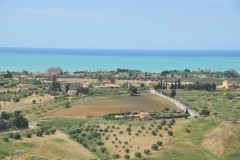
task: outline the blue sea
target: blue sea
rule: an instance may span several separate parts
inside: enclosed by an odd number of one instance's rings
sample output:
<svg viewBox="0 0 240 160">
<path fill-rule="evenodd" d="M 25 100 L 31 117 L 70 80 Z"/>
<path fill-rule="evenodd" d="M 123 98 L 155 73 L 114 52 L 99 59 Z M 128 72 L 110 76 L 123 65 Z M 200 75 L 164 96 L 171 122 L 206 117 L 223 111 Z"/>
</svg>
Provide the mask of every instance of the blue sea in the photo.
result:
<svg viewBox="0 0 240 160">
<path fill-rule="evenodd" d="M 188 69 L 196 71 L 200 69 L 209 69 L 213 71 L 224 71 L 230 69 L 234 69 L 240 72 L 240 51 L 173 51 L 151 50 L 98 50 L 76 49 L 36 49 L 14 48 L 0 48 L 0 71 L 4 71 L 8 70 L 13 71 L 18 71 L 27 70 L 33 72 L 41 71 L 42 72 L 51 67 L 61 67 L 65 71 L 95 71 L 116 70 L 117 68 L 132 69 L 153 72 L 160 72 L 164 70 L 181 70 Z"/>
</svg>

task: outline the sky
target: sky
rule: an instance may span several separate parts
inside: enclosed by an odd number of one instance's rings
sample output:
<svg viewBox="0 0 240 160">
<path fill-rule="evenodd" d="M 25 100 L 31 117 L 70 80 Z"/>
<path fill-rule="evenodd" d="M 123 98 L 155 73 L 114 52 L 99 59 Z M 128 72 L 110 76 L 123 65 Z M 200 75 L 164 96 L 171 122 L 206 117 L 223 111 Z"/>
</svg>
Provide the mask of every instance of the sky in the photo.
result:
<svg viewBox="0 0 240 160">
<path fill-rule="evenodd" d="M 69 48 L 92 49 L 139 49 L 168 50 L 240 50 L 240 0 L 0 0 L 0 47 L 16 47 L 39 48 Z"/>
</svg>

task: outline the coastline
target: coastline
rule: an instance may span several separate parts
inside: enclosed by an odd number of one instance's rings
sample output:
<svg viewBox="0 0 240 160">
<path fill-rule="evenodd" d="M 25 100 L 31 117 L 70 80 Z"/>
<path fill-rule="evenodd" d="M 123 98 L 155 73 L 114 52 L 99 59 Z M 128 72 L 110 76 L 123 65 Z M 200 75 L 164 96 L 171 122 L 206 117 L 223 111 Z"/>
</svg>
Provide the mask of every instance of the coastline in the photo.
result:
<svg viewBox="0 0 240 160">
<path fill-rule="evenodd" d="M 76 71 L 106 71 L 115 70 L 119 68 L 133 69 L 140 70 L 144 72 L 152 72 L 159 73 L 165 70 L 180 70 L 189 69 L 192 71 L 197 71 L 200 69 L 209 69 L 212 71 L 224 71 L 230 69 L 234 69 L 240 72 L 240 51 L 165 51 L 143 50 L 87 50 L 47 49 L 36 50 L 38 49 L 6 49 L 0 48 L 0 71 L 18 71 L 27 70 L 31 72 L 43 72 L 52 67 L 60 67 L 67 71 L 73 72 Z M 229 52 L 234 53 L 229 55 Z M 216 54 L 220 52 L 223 54 Z"/>
</svg>

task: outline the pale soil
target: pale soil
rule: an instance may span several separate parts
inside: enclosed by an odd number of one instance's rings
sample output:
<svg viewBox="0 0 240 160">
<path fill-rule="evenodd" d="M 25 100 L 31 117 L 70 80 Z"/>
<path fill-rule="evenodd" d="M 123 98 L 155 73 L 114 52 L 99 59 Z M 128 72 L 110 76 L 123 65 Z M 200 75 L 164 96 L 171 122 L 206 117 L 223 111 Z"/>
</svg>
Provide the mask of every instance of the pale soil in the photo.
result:
<svg viewBox="0 0 240 160">
<path fill-rule="evenodd" d="M 46 158 L 49 160 L 65 160 L 69 159 L 74 160 L 85 160 L 95 158 L 93 154 L 78 143 L 70 139 L 69 140 L 69 136 L 65 134 L 58 131 L 53 135 L 48 135 L 50 136 L 45 135 L 44 137 L 37 137 L 35 136 L 31 138 L 25 138 L 21 141 L 24 142 L 28 142 L 33 144 L 37 146 L 30 148 L 28 152 L 21 155 L 19 155 L 15 157 L 11 157 L 10 159 L 19 160 L 24 160 L 30 157 L 39 157 Z M 21 143 L 20 141 L 17 143 Z"/>
<path fill-rule="evenodd" d="M 229 122 L 224 122 L 226 123 L 222 123 L 222 126 L 216 128 L 211 131 L 207 134 L 206 134 L 203 142 L 203 146 L 207 149 L 213 154 L 219 157 L 221 157 L 223 155 L 224 151 L 224 146 L 227 139 L 231 136 L 234 125 Z"/>
<path fill-rule="evenodd" d="M 115 154 L 119 154 L 122 160 L 124 156 L 124 155 L 129 154 L 131 158 L 135 157 L 135 152 L 141 152 L 144 158 L 145 157 L 158 157 L 156 156 L 159 151 L 155 151 L 151 149 L 152 144 L 156 144 L 158 140 L 163 142 L 163 146 L 159 147 L 160 150 L 165 147 L 167 146 L 168 142 L 171 138 L 168 134 L 164 129 L 162 129 L 157 132 L 157 136 L 154 136 L 150 133 L 154 130 L 157 129 L 157 125 L 153 125 L 155 126 L 153 127 L 150 126 L 151 123 L 147 123 L 149 124 L 142 125 L 145 126 L 145 129 L 141 129 L 141 126 L 133 126 L 132 129 L 131 134 L 133 135 L 128 135 L 127 128 L 129 126 L 123 125 L 115 125 L 116 127 L 120 127 L 120 129 L 110 129 L 114 132 L 108 133 L 104 136 L 103 137 L 105 145 L 112 155 Z M 144 153 L 144 149 L 150 149 L 151 151 L 151 155 L 145 155 Z M 142 133 L 139 133 L 139 136 L 136 136 L 135 133 L 138 133 L 138 130 L 141 130 Z M 125 150 L 126 148 L 130 149 L 130 153 L 126 153 Z M 108 137 L 109 134 L 109 140 L 105 140 L 105 137 Z M 123 131 L 123 134 L 120 134 L 119 131 Z M 163 137 L 158 136 L 162 133 Z M 127 140 L 128 144 L 123 143 Z M 116 133 L 116 137 L 112 136 Z M 118 140 L 114 140 L 117 136 Z M 112 141 L 116 142 L 113 145 Z M 151 130 L 148 128 L 151 127 Z M 121 143 L 118 142 L 120 141 Z M 117 145 L 118 147 L 115 146 Z"/>
<path fill-rule="evenodd" d="M 112 99 L 101 100 L 92 102 L 88 102 L 80 105 L 58 111 L 50 115 L 50 117 L 70 117 L 75 116 L 75 117 L 96 116 L 101 116 L 105 115 L 109 113 L 115 113 L 131 111 L 162 111 L 165 107 L 169 107 L 170 109 L 171 110 L 176 109 L 174 110 L 179 110 L 175 105 L 168 101 L 160 97 L 153 95 L 142 95 L 140 96 L 136 96 L 130 97 L 132 96 Z"/>
</svg>

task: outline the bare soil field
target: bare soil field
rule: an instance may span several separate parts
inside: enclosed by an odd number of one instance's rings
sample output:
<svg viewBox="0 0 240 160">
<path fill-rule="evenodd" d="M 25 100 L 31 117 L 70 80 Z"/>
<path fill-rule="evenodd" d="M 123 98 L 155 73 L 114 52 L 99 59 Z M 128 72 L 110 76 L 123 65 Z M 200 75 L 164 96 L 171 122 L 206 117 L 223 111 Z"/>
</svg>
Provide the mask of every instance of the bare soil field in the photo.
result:
<svg viewBox="0 0 240 160">
<path fill-rule="evenodd" d="M 114 113 L 132 111 L 162 111 L 167 106 L 170 110 L 174 110 L 178 111 L 179 110 L 175 105 L 168 101 L 158 96 L 147 94 L 145 95 L 124 97 L 112 99 L 101 100 L 97 101 L 89 102 L 76 106 L 74 106 L 68 109 L 64 109 L 56 112 L 50 115 L 50 117 L 70 117 L 74 116 L 78 117 L 95 116 L 102 116 L 110 113 Z"/>
</svg>

